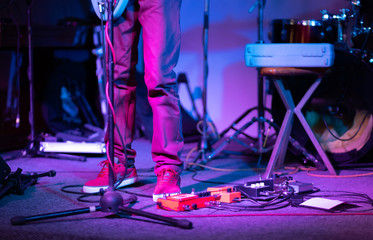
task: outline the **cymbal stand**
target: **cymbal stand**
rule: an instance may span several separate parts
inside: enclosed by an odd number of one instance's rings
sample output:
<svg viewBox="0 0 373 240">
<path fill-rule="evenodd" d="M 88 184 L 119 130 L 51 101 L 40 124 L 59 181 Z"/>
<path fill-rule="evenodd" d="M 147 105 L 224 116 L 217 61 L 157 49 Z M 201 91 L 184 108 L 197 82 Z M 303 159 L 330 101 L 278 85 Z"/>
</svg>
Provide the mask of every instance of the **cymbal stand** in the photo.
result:
<svg viewBox="0 0 373 240">
<path fill-rule="evenodd" d="M 263 154 L 273 149 L 265 147 L 267 140 L 268 136 L 264 138 L 266 129 L 264 127 L 265 123 L 269 124 L 272 128 L 273 126 L 276 131 L 276 127 L 272 120 L 265 119 L 264 112 L 270 110 L 266 108 L 265 109 L 263 101 L 264 97 L 263 93 L 264 87 L 263 88 L 264 82 L 263 76 L 260 75 L 260 68 L 257 69 L 258 73 L 258 106 L 250 109 L 243 113 L 239 118 L 235 120 L 233 124 L 223 131 L 220 137 L 223 137 L 229 130 L 233 130 L 236 132 L 234 134 L 219 145 L 208 157 L 208 159 L 212 159 L 214 157 L 219 153 L 224 150 L 227 145 L 233 140 L 244 146 L 248 148 L 254 152 L 259 154 L 259 159 L 258 163 L 259 165 Z M 258 15 L 257 19 L 258 29 L 258 39 L 257 44 L 264 44 L 263 35 L 263 16 L 266 0 L 257 0 L 248 12 L 252 12 L 256 7 L 258 10 Z M 258 126 L 258 133 L 257 140 L 251 137 L 243 132 L 254 123 L 257 122 Z M 252 120 L 244 125 L 238 129 L 236 127 L 245 117 L 255 109 L 257 110 L 257 117 L 252 118 Z M 239 135 L 242 135 L 252 140 L 256 140 L 257 143 L 257 148 L 254 147 L 245 143 L 238 138 Z"/>
<path fill-rule="evenodd" d="M 111 163 L 109 166 L 109 185 L 106 191 L 101 190 L 100 193 L 102 194 L 99 206 L 83 208 L 58 212 L 26 217 L 22 216 L 13 217 L 11 220 L 11 225 L 22 225 L 28 222 L 74 215 L 99 211 L 115 213 L 128 213 L 153 219 L 165 222 L 178 227 L 186 229 L 192 229 L 192 224 L 190 221 L 182 219 L 176 219 L 155 214 L 139 210 L 124 206 L 125 204 L 133 202 L 137 200 L 134 196 L 127 198 L 129 199 L 124 200 L 121 194 L 114 190 L 114 172 L 113 168 L 114 164 L 114 148 L 113 144 L 114 138 L 114 114 L 111 108 L 108 112 L 108 122 L 109 144 L 108 150 L 109 160 Z M 108 61 L 108 90 L 110 103 L 114 101 L 113 80 L 114 66 L 113 55 L 111 51 L 107 51 Z M 113 42 L 113 7 L 114 3 L 113 0 L 105 0 L 106 6 L 102 9 L 107 9 L 107 30 L 109 38 L 108 41 Z"/>
<path fill-rule="evenodd" d="M 260 75 L 260 68 L 257 69 L 258 75 L 258 144 L 259 160 L 259 164 L 260 162 L 262 157 L 263 149 L 263 139 L 264 123 L 263 118 L 264 120 L 264 110 L 263 97 L 264 99 L 263 93 L 264 87 L 263 89 L 264 81 L 263 76 Z M 257 1 L 258 7 L 258 39 L 257 43 L 259 44 L 263 44 L 264 43 L 263 36 L 263 14 L 266 1 L 267 0 L 259 0 Z"/>
</svg>

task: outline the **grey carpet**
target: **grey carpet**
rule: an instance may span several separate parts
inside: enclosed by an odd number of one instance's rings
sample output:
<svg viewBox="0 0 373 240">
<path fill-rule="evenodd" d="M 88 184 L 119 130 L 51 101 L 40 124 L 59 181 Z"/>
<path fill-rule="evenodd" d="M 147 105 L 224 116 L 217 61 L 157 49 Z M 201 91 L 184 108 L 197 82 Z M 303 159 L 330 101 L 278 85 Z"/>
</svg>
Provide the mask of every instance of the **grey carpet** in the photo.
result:
<svg viewBox="0 0 373 240">
<path fill-rule="evenodd" d="M 89 156 L 86 162 L 82 162 L 49 158 L 18 158 L 7 162 L 13 171 L 20 167 L 23 172 L 45 172 L 53 169 L 57 172 L 56 176 L 39 178 L 37 184 L 27 188 L 22 196 L 11 193 L 0 199 L 0 239 L 190 239 L 344 239 L 372 239 L 373 233 L 372 223 L 373 211 L 359 212 L 373 207 L 361 203 L 359 208 L 340 213 L 331 213 L 315 209 L 290 206 L 275 210 L 262 209 L 264 211 L 206 208 L 182 212 L 169 211 L 157 208 L 150 197 L 157 181 L 151 169 L 154 165 L 151 159 L 150 151 L 151 145 L 146 139 L 136 139 L 134 146 L 138 152 L 136 163 L 140 178 L 139 183 L 117 191 L 125 198 L 129 197 L 129 192 L 139 194 L 137 203 L 131 205 L 132 208 L 178 219 L 187 219 L 193 223 L 193 229 L 182 229 L 150 218 L 134 215 L 97 212 L 27 223 L 21 226 L 11 226 L 10 219 L 16 216 L 28 216 L 75 209 L 98 205 L 99 195 L 84 199 L 96 202 L 89 203 L 78 201 L 79 194 L 68 193 L 61 191 L 61 187 L 72 186 L 67 190 L 80 192 L 82 183 L 95 177 L 100 169 L 97 165 L 105 156 Z M 220 171 L 209 169 L 195 171 L 184 171 L 182 175 L 182 192 L 188 193 L 192 191 L 204 191 L 207 187 L 240 184 L 250 181 L 257 181 L 265 169 L 256 167 L 257 156 L 250 155 L 245 157 L 223 156 L 208 162 L 208 166 L 223 169 L 247 169 L 243 171 Z M 372 175 L 351 177 L 344 176 L 370 173 L 373 169 L 347 169 L 338 171 L 340 177 L 333 178 L 308 175 L 304 170 L 287 176 L 302 182 L 312 183 L 321 190 L 318 194 L 335 194 L 335 199 L 350 201 L 350 197 L 342 197 L 340 191 L 346 191 L 366 194 L 373 198 Z M 183 153 L 183 159 L 193 159 L 195 152 L 189 155 L 195 145 L 187 144 Z M 317 171 L 312 174 L 328 175 L 328 171 Z M 286 166 L 298 163 L 287 159 Z M 247 202 L 231 205 L 247 206 Z M 291 170 L 281 170 L 286 173 Z M 261 163 L 266 164 L 266 159 Z"/>
</svg>

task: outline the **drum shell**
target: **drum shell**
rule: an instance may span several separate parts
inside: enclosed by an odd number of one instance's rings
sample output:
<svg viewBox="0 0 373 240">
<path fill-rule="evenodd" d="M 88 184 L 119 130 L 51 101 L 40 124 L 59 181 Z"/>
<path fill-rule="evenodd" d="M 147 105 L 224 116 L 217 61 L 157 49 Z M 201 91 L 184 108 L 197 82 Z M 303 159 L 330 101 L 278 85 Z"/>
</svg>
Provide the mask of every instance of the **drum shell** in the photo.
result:
<svg viewBox="0 0 373 240">
<path fill-rule="evenodd" d="M 325 35 L 325 30 L 327 26 L 321 21 L 315 20 L 288 19 L 287 19 L 273 19 L 272 22 L 272 34 L 271 39 L 272 43 L 332 43 L 336 41 L 335 35 L 331 37 L 327 37 L 331 34 Z M 328 25 L 329 31 L 331 28 L 334 32 L 334 27 L 332 28 Z"/>
</svg>

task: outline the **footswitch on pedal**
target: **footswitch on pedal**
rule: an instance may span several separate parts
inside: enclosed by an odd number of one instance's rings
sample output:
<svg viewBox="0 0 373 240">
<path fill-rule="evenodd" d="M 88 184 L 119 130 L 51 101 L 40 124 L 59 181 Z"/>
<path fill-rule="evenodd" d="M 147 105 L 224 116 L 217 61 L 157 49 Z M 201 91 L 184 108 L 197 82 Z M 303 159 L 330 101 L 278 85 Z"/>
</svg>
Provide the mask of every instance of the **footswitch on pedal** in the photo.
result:
<svg viewBox="0 0 373 240">
<path fill-rule="evenodd" d="M 231 203 L 235 202 L 240 201 L 241 197 L 241 193 L 240 192 L 234 191 L 232 186 L 228 186 L 226 187 L 211 187 L 207 188 L 207 192 L 210 192 L 212 196 L 213 195 L 217 195 L 220 196 L 219 201 L 225 203 Z"/>
<path fill-rule="evenodd" d="M 258 181 L 246 182 L 245 184 L 241 185 L 234 186 L 234 188 L 241 192 L 245 193 L 246 195 L 251 197 L 256 198 L 262 197 L 265 192 L 272 191 L 274 190 L 274 182 L 271 178 L 270 180 L 262 180 Z"/>
</svg>

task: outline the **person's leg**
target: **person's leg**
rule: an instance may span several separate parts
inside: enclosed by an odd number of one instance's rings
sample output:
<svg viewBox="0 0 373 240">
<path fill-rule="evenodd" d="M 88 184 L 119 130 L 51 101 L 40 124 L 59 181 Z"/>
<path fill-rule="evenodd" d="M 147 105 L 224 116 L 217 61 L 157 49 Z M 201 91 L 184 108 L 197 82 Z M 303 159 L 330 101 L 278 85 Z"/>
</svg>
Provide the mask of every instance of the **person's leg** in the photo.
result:
<svg viewBox="0 0 373 240">
<path fill-rule="evenodd" d="M 165 170 L 170 171 L 172 176 L 177 175 L 173 179 L 179 182 L 179 175 L 182 170 L 183 161 L 179 158 L 184 144 L 182 133 L 181 124 L 180 102 L 179 99 L 176 75 L 173 69 L 176 65 L 179 57 L 181 36 L 180 31 L 180 0 L 139 0 L 140 9 L 139 12 L 139 20 L 142 26 L 143 32 L 144 50 L 145 80 L 148 90 L 148 99 L 153 111 L 153 128 L 152 151 L 152 157 L 156 164 L 155 171 L 158 177 L 163 174 Z M 164 192 L 169 193 L 176 191 L 181 191 L 177 182 L 174 187 L 169 186 L 168 189 L 159 188 L 159 180 L 154 193 L 156 195 Z"/>
<path fill-rule="evenodd" d="M 114 143 L 114 160 L 118 162 L 115 166 L 116 187 L 122 187 L 128 185 L 137 181 L 137 175 L 136 170 L 133 165 L 136 154 L 135 150 L 130 147 L 133 141 L 135 128 L 135 92 L 136 88 L 135 69 L 138 57 L 137 48 L 141 27 L 138 21 L 138 14 L 139 6 L 136 1 L 131 0 L 122 16 L 114 22 L 113 33 L 114 38 L 113 40 L 114 52 L 113 56 L 114 66 L 114 103 L 113 101 L 115 123 L 113 145 Z M 108 161 L 103 161 L 100 165 L 103 167 L 97 178 L 89 181 L 83 186 L 83 192 L 98 192 L 100 188 L 108 188 Z M 111 144 L 107 132 L 105 138 L 106 144 Z M 127 154 L 127 162 L 125 162 L 125 149 Z M 110 51 L 109 47 L 106 51 Z M 128 166 L 127 170 L 124 166 Z"/>
</svg>

